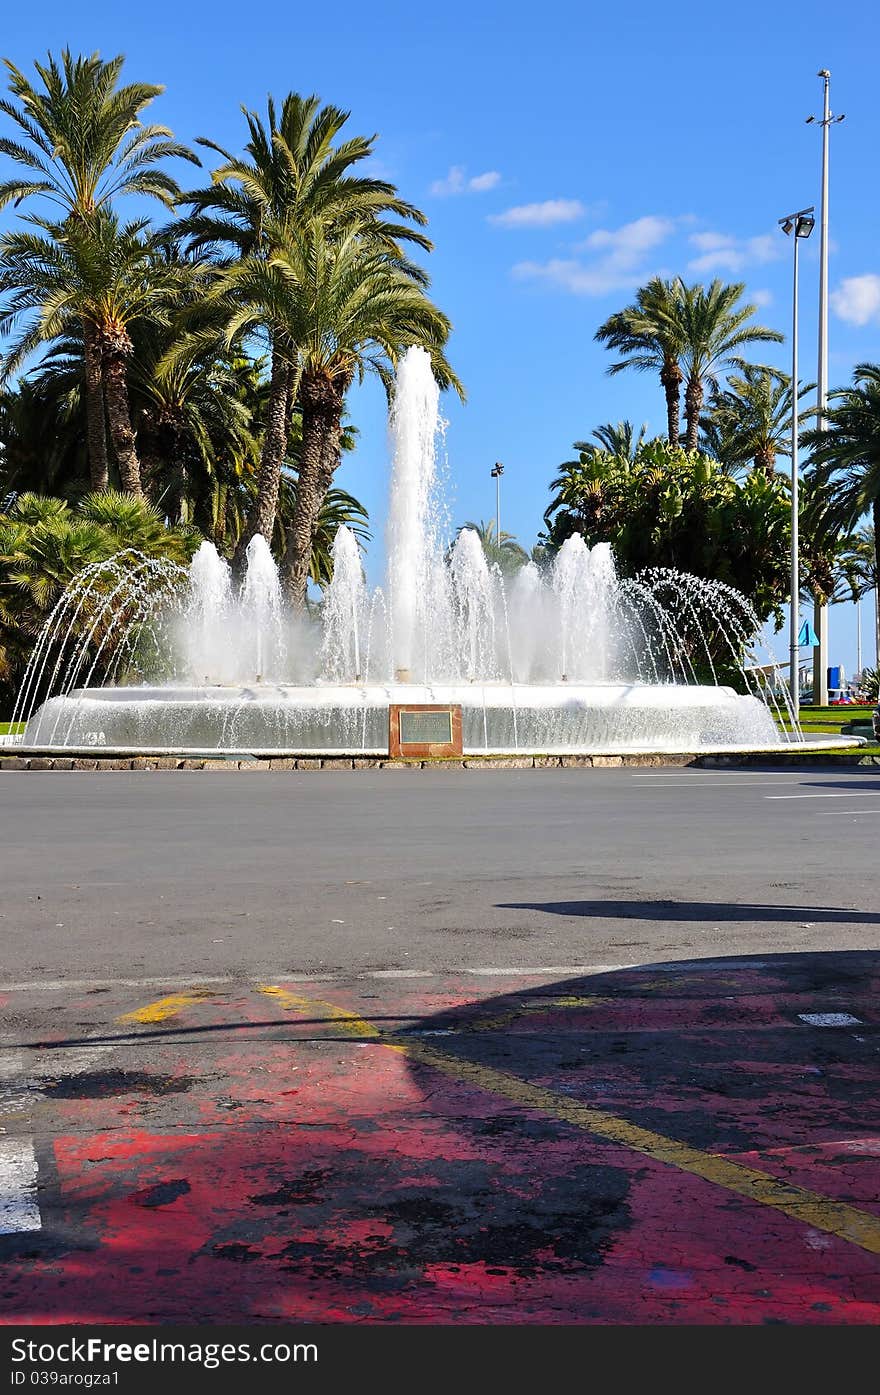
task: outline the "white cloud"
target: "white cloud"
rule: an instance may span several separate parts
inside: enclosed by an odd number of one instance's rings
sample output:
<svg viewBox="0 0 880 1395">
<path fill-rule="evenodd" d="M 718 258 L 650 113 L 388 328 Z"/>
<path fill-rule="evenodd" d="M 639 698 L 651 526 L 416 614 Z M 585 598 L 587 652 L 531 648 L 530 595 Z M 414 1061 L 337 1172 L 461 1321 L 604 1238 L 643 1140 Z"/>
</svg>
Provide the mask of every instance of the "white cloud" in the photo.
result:
<svg viewBox="0 0 880 1395">
<path fill-rule="evenodd" d="M 768 289 L 759 289 L 748 293 L 748 299 L 760 309 L 765 308 L 774 302 L 774 294 Z"/>
<path fill-rule="evenodd" d="M 713 231 L 692 233 L 688 241 L 701 255 L 688 262 L 688 270 L 696 274 L 712 273 L 720 271 L 739 272 L 751 265 L 761 265 L 780 259 L 785 253 L 784 239 L 769 233 L 745 239 Z"/>
<path fill-rule="evenodd" d="M 735 245 L 735 240 L 732 236 L 711 231 L 693 233 L 689 239 L 690 243 L 700 251 L 706 253 L 727 249 Z"/>
<path fill-rule="evenodd" d="M 676 224 L 674 219 L 648 215 L 614 230 L 598 229 L 575 249 L 582 253 L 600 253 L 591 260 L 580 258 L 556 258 L 543 263 L 528 261 L 517 264 L 512 270 L 517 279 L 541 280 L 576 295 L 597 296 L 634 287 L 651 272 L 646 262 L 647 255 L 662 244 L 674 232 Z"/>
<path fill-rule="evenodd" d="M 577 220 L 587 214 L 587 209 L 579 200 L 559 198 L 512 207 L 499 214 L 489 216 L 489 221 L 499 226 L 511 228 L 524 227 L 548 227 Z"/>
<path fill-rule="evenodd" d="M 601 250 L 621 266 L 631 265 L 646 252 L 666 240 L 676 228 L 674 220 L 653 215 L 648 215 L 626 224 L 615 230 L 598 229 L 588 237 L 579 250 Z"/>
<path fill-rule="evenodd" d="M 468 189 L 473 192 L 486 192 L 496 187 L 501 182 L 501 176 L 500 172 L 492 170 L 471 178 L 468 182 Z"/>
<path fill-rule="evenodd" d="M 494 188 L 502 181 L 500 172 L 492 170 L 467 178 L 465 165 L 451 166 L 445 178 L 433 182 L 430 187 L 431 194 L 438 196 L 448 196 L 469 193 L 484 193 Z"/>
<path fill-rule="evenodd" d="M 857 326 L 863 326 L 872 321 L 880 322 L 880 275 L 868 273 L 863 275 L 844 279 L 836 290 L 830 296 L 831 305 L 838 317 Z"/>
<path fill-rule="evenodd" d="M 599 261 L 592 267 L 576 259 L 552 259 L 544 263 L 529 261 L 520 262 L 513 267 L 513 277 L 522 280 L 540 280 L 576 295 L 599 296 L 618 289 L 628 289 L 638 279 L 630 275 L 622 276 L 611 271 Z"/>
</svg>

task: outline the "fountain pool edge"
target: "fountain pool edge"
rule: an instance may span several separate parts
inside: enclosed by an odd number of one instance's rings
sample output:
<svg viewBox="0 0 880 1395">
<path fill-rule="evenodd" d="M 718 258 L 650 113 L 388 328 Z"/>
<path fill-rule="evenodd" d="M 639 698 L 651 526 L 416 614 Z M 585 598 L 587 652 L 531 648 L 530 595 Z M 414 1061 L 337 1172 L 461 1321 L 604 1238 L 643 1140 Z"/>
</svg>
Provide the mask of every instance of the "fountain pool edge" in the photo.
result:
<svg viewBox="0 0 880 1395">
<path fill-rule="evenodd" d="M 606 749 L 565 754 L 514 753 L 474 754 L 449 758 L 390 758 L 386 755 L 316 755 L 312 752 L 244 749 L 228 750 L 220 757 L 215 750 L 184 748 L 174 751 L 165 748 L 150 752 L 140 748 L 67 747 L 23 746 L 20 737 L 0 737 L 0 771 L 80 770 L 84 771 L 193 769 L 226 770 L 283 770 L 413 768 L 521 769 L 666 766 L 670 767 L 718 763 L 736 765 L 771 759 L 787 765 L 807 764 L 816 757 L 824 763 L 880 765 L 880 755 L 858 756 L 859 749 L 869 744 L 863 737 L 808 736 L 803 742 L 748 746 L 722 745 L 673 751 L 648 748 L 616 752 Z"/>
</svg>

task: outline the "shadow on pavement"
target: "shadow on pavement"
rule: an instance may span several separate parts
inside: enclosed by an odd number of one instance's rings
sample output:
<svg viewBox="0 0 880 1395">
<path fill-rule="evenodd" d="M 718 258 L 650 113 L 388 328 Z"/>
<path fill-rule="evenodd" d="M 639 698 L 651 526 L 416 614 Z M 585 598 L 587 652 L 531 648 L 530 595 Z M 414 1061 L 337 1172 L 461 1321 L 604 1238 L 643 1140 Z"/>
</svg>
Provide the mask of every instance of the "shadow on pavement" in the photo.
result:
<svg viewBox="0 0 880 1395">
<path fill-rule="evenodd" d="M 549 914 L 613 919 L 664 920 L 679 922 L 779 922 L 847 924 L 880 924 L 880 913 L 835 907 L 777 905 L 758 903 L 722 903 L 652 900 L 609 900 L 579 900 L 556 902 L 532 902 L 498 903 L 497 908 L 542 911 Z"/>
</svg>

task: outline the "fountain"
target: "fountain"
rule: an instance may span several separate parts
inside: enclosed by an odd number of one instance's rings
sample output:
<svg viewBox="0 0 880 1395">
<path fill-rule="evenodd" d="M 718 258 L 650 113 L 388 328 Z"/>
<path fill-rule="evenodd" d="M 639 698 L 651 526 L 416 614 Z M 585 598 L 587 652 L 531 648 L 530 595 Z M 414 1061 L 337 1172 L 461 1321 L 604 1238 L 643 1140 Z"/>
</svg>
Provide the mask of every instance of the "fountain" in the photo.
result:
<svg viewBox="0 0 880 1395">
<path fill-rule="evenodd" d="M 390 711 L 398 706 L 459 708 L 463 753 L 594 753 L 768 749 L 803 738 L 797 728 L 782 736 L 772 714 L 781 700 L 760 670 L 742 668 L 744 653 L 761 626 L 746 600 L 727 586 L 664 570 L 621 580 L 608 545 L 589 547 L 577 534 L 566 541 L 548 571 L 528 562 L 510 581 L 489 565 L 477 534 L 463 529 L 451 547 L 443 534 L 436 468 L 439 400 L 427 353 L 413 347 L 401 361 L 390 421 L 391 477 L 384 585 L 369 592 L 354 535 L 343 525 L 333 544 L 334 576 L 321 601 L 319 619 L 295 618 L 285 609 L 268 543 L 257 535 L 248 548 L 245 578 L 237 591 L 229 568 L 210 543 L 203 542 L 187 570 L 127 553 L 81 572 L 59 601 L 36 644 L 12 719 L 26 722 L 23 749 L 95 753 L 388 755 Z M 744 693 L 717 681 L 716 661 L 721 650 L 727 670 L 740 669 Z"/>
</svg>

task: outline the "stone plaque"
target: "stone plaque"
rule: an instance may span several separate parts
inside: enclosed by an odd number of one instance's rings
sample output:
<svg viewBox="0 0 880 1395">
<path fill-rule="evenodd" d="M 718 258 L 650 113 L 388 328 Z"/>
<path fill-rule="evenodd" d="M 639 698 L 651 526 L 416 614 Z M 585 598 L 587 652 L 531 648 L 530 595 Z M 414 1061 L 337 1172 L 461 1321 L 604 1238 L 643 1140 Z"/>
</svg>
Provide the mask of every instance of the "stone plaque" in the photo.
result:
<svg viewBox="0 0 880 1395">
<path fill-rule="evenodd" d="M 461 707 L 456 704 L 411 704 L 390 704 L 389 711 L 389 755 L 393 758 L 439 758 L 462 757 L 462 720 Z"/>
<path fill-rule="evenodd" d="M 420 745 L 450 745 L 453 740 L 452 710 L 437 711 L 400 709 L 399 718 L 399 740 L 401 746 Z"/>
</svg>

